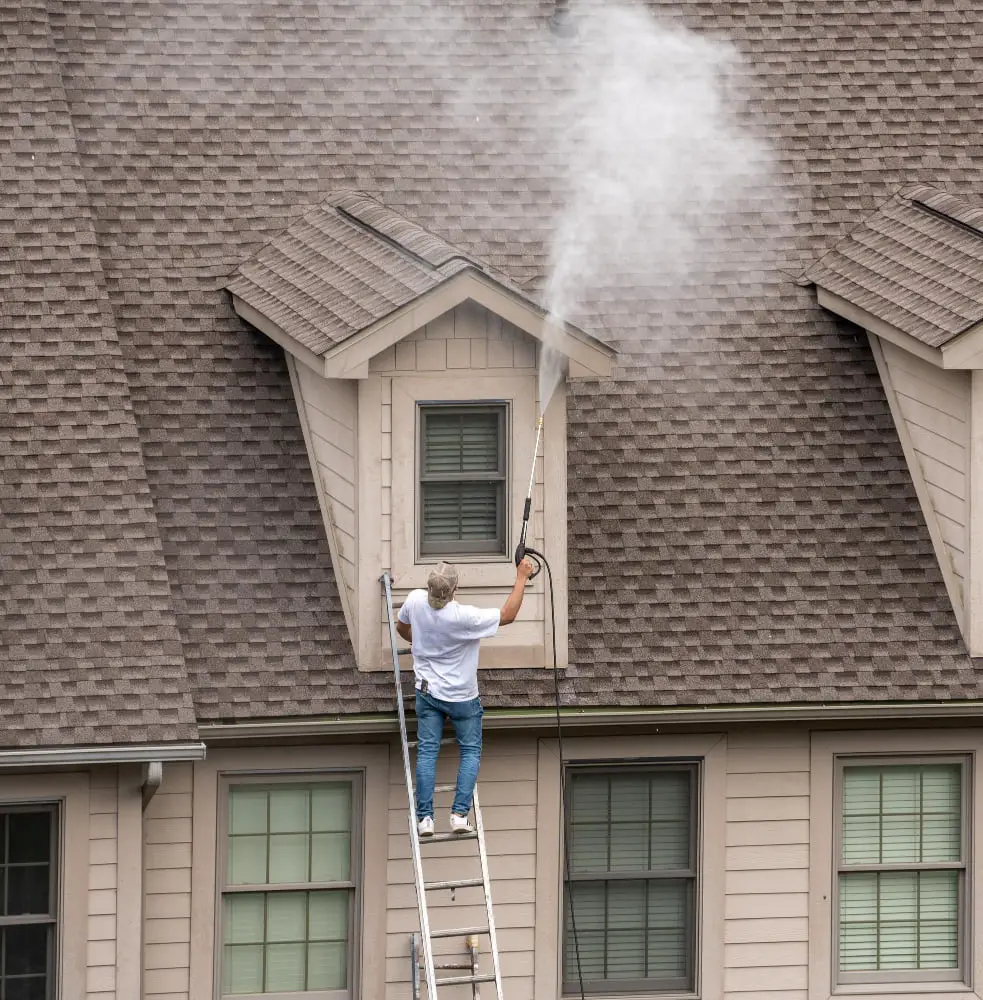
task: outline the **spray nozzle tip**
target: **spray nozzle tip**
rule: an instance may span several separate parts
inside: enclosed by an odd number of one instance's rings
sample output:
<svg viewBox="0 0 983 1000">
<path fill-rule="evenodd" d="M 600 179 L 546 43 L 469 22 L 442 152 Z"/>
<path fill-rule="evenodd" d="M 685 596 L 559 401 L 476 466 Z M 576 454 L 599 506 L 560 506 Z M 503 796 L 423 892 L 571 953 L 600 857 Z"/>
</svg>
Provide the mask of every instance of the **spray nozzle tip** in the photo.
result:
<svg viewBox="0 0 983 1000">
<path fill-rule="evenodd" d="M 541 428 L 543 424 L 543 419 L 544 419 L 542 414 L 540 414 L 537 420 L 537 428 Z"/>
</svg>

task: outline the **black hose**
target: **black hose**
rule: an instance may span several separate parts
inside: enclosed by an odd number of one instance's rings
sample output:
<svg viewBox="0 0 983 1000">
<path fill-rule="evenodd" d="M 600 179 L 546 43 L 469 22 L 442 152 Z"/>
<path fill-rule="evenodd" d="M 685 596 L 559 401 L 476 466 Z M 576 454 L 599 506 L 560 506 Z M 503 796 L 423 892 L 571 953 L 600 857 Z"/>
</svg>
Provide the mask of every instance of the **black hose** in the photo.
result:
<svg viewBox="0 0 983 1000">
<path fill-rule="evenodd" d="M 585 993 L 581 959 L 571 887 L 570 853 L 569 846 L 566 842 L 566 777 L 564 765 L 563 735 L 562 731 L 559 676 L 557 650 L 554 589 L 550 564 L 542 553 L 534 551 L 531 553 L 546 567 L 550 604 L 555 716 L 560 766 L 560 815 L 561 847 L 564 859 L 564 887 L 568 905 L 578 978 L 580 1000 L 585 1000 Z"/>
</svg>

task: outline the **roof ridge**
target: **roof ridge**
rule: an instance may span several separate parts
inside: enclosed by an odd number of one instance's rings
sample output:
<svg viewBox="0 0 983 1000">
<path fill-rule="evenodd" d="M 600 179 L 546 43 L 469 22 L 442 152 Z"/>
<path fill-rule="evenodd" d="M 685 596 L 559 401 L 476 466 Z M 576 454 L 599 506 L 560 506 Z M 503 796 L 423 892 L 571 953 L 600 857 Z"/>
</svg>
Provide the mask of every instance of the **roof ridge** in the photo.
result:
<svg viewBox="0 0 983 1000">
<path fill-rule="evenodd" d="M 919 209 L 951 224 L 956 225 L 975 236 L 983 238 L 983 207 L 975 208 L 962 198 L 928 185 L 919 185 L 901 191 L 900 195 Z"/>
</svg>

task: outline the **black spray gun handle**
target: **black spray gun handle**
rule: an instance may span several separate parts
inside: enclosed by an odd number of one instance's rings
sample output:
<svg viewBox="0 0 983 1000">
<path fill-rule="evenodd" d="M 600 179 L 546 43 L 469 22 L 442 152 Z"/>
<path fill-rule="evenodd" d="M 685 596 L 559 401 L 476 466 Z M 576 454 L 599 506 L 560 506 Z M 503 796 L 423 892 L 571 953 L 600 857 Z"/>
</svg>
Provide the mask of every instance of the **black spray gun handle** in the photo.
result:
<svg viewBox="0 0 983 1000">
<path fill-rule="evenodd" d="M 524 558 L 528 557 L 533 562 L 535 567 L 529 578 L 533 579 L 542 571 L 543 565 L 542 561 L 543 557 L 541 553 L 526 545 L 527 528 L 531 509 L 531 497 L 527 497 L 525 501 L 523 518 L 519 541 L 514 553 L 515 564 L 517 568 Z"/>
</svg>

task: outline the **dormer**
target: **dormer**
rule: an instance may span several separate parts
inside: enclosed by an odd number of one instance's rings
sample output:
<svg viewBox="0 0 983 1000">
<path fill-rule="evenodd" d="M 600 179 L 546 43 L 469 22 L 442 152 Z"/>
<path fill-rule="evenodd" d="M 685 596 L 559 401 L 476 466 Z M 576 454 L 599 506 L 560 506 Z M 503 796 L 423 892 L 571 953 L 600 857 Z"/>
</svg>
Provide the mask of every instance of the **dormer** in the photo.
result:
<svg viewBox="0 0 983 1000">
<path fill-rule="evenodd" d="M 922 184 L 902 190 L 833 247 L 806 272 L 806 280 L 816 285 L 819 304 L 866 330 L 952 605 L 971 656 L 983 656 L 983 208 Z"/>
<path fill-rule="evenodd" d="M 544 335 L 563 361 L 565 377 L 547 405 L 536 471 L 530 542 L 550 559 L 555 584 L 557 649 L 560 666 L 567 663 L 566 380 L 608 376 L 614 352 L 575 326 L 548 324 L 540 304 L 480 261 L 363 194 L 343 192 L 306 214 L 239 268 L 228 284 L 236 313 L 285 349 L 348 629 L 360 670 L 392 668 L 380 575 L 391 572 L 397 605 L 414 587 L 424 586 L 430 565 L 443 558 L 459 566 L 461 601 L 489 606 L 503 603 L 514 579 L 513 557 L 533 455 L 539 409 L 539 365 Z M 551 623 L 542 574 L 531 585 L 518 620 L 483 646 L 482 665 L 488 668 L 551 666 Z"/>
</svg>

